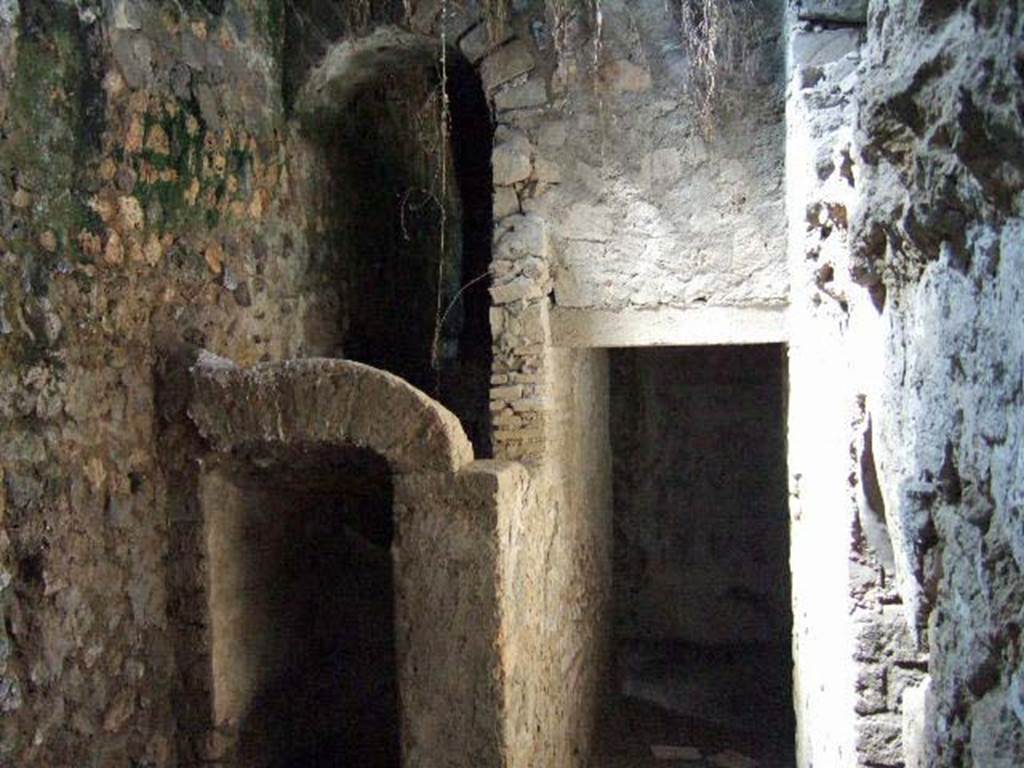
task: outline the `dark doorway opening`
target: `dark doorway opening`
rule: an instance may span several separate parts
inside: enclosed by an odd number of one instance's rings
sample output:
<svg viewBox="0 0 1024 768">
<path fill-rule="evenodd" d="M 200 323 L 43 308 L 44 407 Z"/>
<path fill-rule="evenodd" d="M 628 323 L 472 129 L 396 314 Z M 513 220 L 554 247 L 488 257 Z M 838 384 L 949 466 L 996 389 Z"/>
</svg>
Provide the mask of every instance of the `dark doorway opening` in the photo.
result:
<svg viewBox="0 0 1024 768">
<path fill-rule="evenodd" d="M 214 626 L 214 672 L 219 702 L 237 722 L 236 764 L 248 768 L 303 768 L 357 765 L 369 768 L 397 768 L 400 764 L 400 736 L 395 645 L 393 571 L 390 548 L 393 532 L 391 473 L 386 461 L 367 450 L 310 447 L 280 453 L 263 446 L 236 460 L 219 483 L 207 487 L 208 543 L 211 565 L 211 610 Z"/>
<path fill-rule="evenodd" d="M 461 55 L 451 50 L 444 72 L 436 65 L 424 66 L 413 56 L 408 65 L 386 68 L 368 85 L 355 92 L 324 145 L 329 171 L 332 238 L 337 255 L 342 297 L 343 356 L 396 374 L 441 402 L 459 417 L 479 457 L 490 456 L 489 380 L 491 365 L 489 298 L 493 186 L 490 160 L 493 138 L 491 115 L 478 74 Z M 443 118 L 442 93 L 448 93 L 447 129 Z"/>
<path fill-rule="evenodd" d="M 793 715 L 788 506 L 785 431 L 785 348 L 779 345 L 626 349 L 611 351 L 610 404 L 614 507 L 614 648 L 616 676 L 606 709 L 612 718 L 603 732 L 616 735 L 602 750 L 606 765 L 659 766 L 651 747 L 694 747 L 706 755 L 731 750 L 755 759 L 761 767 L 792 766 L 796 723 Z M 630 762 L 615 762 L 615 758 L 633 754 Z"/>
</svg>

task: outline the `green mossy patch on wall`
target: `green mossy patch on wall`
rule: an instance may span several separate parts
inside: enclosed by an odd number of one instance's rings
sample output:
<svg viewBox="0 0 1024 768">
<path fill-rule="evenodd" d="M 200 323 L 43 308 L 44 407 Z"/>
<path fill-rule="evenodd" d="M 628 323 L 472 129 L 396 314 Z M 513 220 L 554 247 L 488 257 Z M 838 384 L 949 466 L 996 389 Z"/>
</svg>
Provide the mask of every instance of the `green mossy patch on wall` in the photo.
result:
<svg viewBox="0 0 1024 768">
<path fill-rule="evenodd" d="M 96 69 L 100 44 L 97 31 L 83 24 L 75 7 L 66 3 L 25 0 L 21 5 L 15 63 L 2 133 L 6 139 L 0 144 L 0 193 L 9 212 L 0 229 L 2 250 L 13 256 L 6 265 L 4 304 L 9 323 L 30 329 L 31 333 L 14 333 L 4 337 L 13 361 L 25 363 L 40 359 L 47 353 L 47 335 L 38 331 L 46 312 L 44 301 L 55 273 L 68 270 L 68 263 L 87 260 L 77 239 L 80 232 L 99 228 L 99 219 L 88 205 L 88 177 L 96 159 L 105 122 L 104 96 Z"/>
<path fill-rule="evenodd" d="M 97 224 L 97 219 L 86 203 L 85 178 L 90 160 L 95 158 L 103 122 L 102 92 L 89 63 L 91 44 L 74 8 L 58 3 L 24 2 L 14 79 L 5 128 L 7 139 L 0 148 L 0 172 L 15 185 L 12 195 L 20 189 L 30 203 L 22 208 L 16 232 L 4 232 L 8 250 L 38 250 L 38 240 L 45 229 L 55 233 L 58 253 L 78 254 L 75 237 L 80 230 Z"/>
</svg>

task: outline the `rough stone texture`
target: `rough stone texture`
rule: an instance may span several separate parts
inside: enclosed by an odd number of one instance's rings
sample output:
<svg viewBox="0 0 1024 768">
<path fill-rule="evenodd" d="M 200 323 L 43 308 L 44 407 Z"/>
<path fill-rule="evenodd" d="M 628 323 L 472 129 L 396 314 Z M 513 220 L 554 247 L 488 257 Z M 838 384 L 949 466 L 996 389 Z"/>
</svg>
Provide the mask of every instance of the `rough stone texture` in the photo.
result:
<svg viewBox="0 0 1024 768">
<path fill-rule="evenodd" d="M 854 222 L 857 278 L 885 297 L 878 343 L 879 375 L 871 401 L 880 476 L 909 620 L 929 645 L 931 686 L 924 720 L 933 728 L 927 736 L 928 765 L 1010 765 L 1024 761 L 1024 724 L 1014 712 L 1013 680 L 1020 667 L 1019 635 L 1024 544 L 1021 521 L 1022 369 L 1024 365 L 1021 262 L 1024 258 L 1022 122 L 1021 39 L 1024 21 L 1019 3 L 872 3 L 859 120 L 864 202 Z"/>
<path fill-rule="evenodd" d="M 862 193 L 856 166 L 853 132 L 860 83 L 858 69 L 863 31 L 855 28 L 823 29 L 796 24 L 790 32 L 789 161 L 787 184 L 791 226 L 790 252 L 793 287 L 790 329 L 790 460 L 793 525 L 793 566 L 797 677 L 798 744 L 800 765 L 823 759 L 843 765 L 899 766 L 903 764 L 903 690 L 921 683 L 929 658 L 919 649 L 901 605 L 903 597 L 896 589 L 898 570 L 886 502 L 880 489 L 873 411 L 870 406 L 881 324 L 877 307 L 880 296 L 855 284 L 849 221 Z M 825 728 L 821 717 L 827 708 L 852 731 Z"/>
<path fill-rule="evenodd" d="M 451 482 L 423 474 L 402 479 L 396 486 L 396 510 L 400 541 L 397 553 L 399 668 L 403 713 L 403 765 L 429 767 L 437 764 L 439 754 L 457 766 L 526 765 L 517 760 L 517 746 L 509 728 L 509 712 L 520 693 L 515 687 L 513 671 L 499 639 L 521 635 L 520 619 L 509 612 L 506 594 L 518 586 L 507 582 L 499 565 L 506 556 L 508 521 L 524 517 L 527 478 L 523 468 L 500 462 L 473 462 Z M 536 675 L 527 679 L 527 689 L 535 689 Z"/>
<path fill-rule="evenodd" d="M 287 446 L 308 443 L 342 443 L 372 450 L 386 459 L 397 474 L 413 471 L 456 471 L 473 459 L 472 448 L 455 416 L 395 375 L 346 360 L 308 359 L 260 365 L 243 369 L 203 351 L 193 369 L 196 391 L 189 413 L 203 435 L 220 452 L 230 452 L 255 439 Z"/>
<path fill-rule="evenodd" d="M 859 466 L 855 459 L 864 418 L 858 395 L 856 365 L 848 347 L 851 323 L 865 316 L 850 317 L 850 294 L 847 210 L 854 200 L 850 159 L 855 102 L 857 39 L 842 31 L 808 29 L 791 17 L 787 105 L 787 208 L 790 228 L 789 253 L 792 287 L 789 326 L 788 462 L 790 499 L 793 605 L 794 703 L 797 715 L 797 765 L 855 766 L 866 744 L 856 712 L 880 709 L 884 694 L 884 669 L 862 670 L 855 660 L 857 642 L 853 622 L 857 602 L 851 589 L 851 559 L 858 516 Z"/>
<path fill-rule="evenodd" d="M 584 38 L 567 40 L 553 80 L 557 110 L 535 116 L 530 133 L 536 144 L 535 163 L 550 162 L 559 168 L 559 180 L 528 187 L 525 208 L 552 222 L 555 300 L 559 307 L 626 310 L 662 307 L 784 305 L 788 287 L 785 260 L 782 178 L 783 138 L 778 3 L 757 4 L 764 16 L 749 23 L 765 35 L 752 42 L 752 75 L 744 90 L 729 94 L 743 107 L 717 116 L 710 136 L 702 130 L 686 92 L 688 66 L 680 45 L 681 31 L 669 6 L 659 0 L 615 1 L 601 3 L 602 36 L 597 56 L 601 63 L 593 86 L 588 79 L 594 54 Z"/>
<path fill-rule="evenodd" d="M 508 625 L 505 735 L 509 760 L 525 766 L 585 764 L 609 597 L 607 467 L 601 355 L 583 348 L 623 337 L 593 331 L 627 315 L 634 329 L 666 307 L 643 343 L 673 343 L 694 318 L 693 341 L 740 341 L 746 330 L 706 330 L 736 318 L 760 341 L 781 341 L 779 316 L 790 300 L 790 476 L 799 765 L 1010 765 L 1022 762 L 1024 668 L 1019 647 L 1022 561 L 1021 468 L 1021 108 L 1019 3 L 978 0 L 871 2 L 864 55 L 858 54 L 862 2 L 790 2 L 786 214 L 782 212 L 782 131 L 775 21 L 759 22 L 752 90 L 729 91 L 742 108 L 704 134 L 685 89 L 689 70 L 671 5 L 658 0 L 512 4 L 508 24 L 484 24 L 478 4 L 437 2 L 278 0 L 0 2 L 0 613 L 0 765 L 191 766 L 225 748 L 212 723 L 205 628 L 197 458 L 207 449 L 185 415 L 193 350 L 202 346 L 245 364 L 330 354 L 343 350 L 350 310 L 336 276 L 341 261 L 322 143 L 310 142 L 294 117 L 295 95 L 335 44 L 404 25 L 390 64 L 430 62 L 441 29 L 487 75 L 505 184 L 496 190 L 490 318 L 494 344 L 491 402 L 496 454 L 531 465 L 510 485 L 531 504 L 519 515 L 424 487 L 416 492 L 480 514 L 487 536 L 461 516 L 415 520 L 481 551 L 466 567 L 487 591 L 491 526 L 514 538 L 496 592 L 518 623 Z M 427 719 L 422 727 L 460 739 L 459 721 Z M 473 621 L 492 627 L 480 595 L 446 607 L 473 606 Z M 753 318 L 738 309 L 764 310 L 772 336 Z M 482 684 L 481 718 L 497 707 Z M 562 312 L 574 314 L 571 335 L 558 329 Z M 785 224 L 792 283 L 781 260 Z M 451 635 L 427 641 L 450 650 Z"/>
<path fill-rule="evenodd" d="M 0 416 L 3 513 L 0 523 L 0 658 L 0 764 L 24 767 L 73 765 L 185 765 L 192 758 L 178 749 L 177 738 L 205 705 L 180 696 L 189 661 L 176 650 L 199 606 L 176 588 L 181 539 L 189 511 L 178 501 L 189 480 L 191 435 L 173 380 L 183 369 L 170 362 L 179 346 L 200 343 L 248 362 L 307 353 L 318 348 L 306 331 L 318 299 L 305 236 L 309 208 L 297 180 L 307 177 L 305 150 L 280 120 L 278 38 L 270 2 L 234 4 L 226 15 L 209 14 L 199 3 L 175 6 L 130 1 L 119 3 L 0 3 L 0 117 L 4 139 L 0 152 Z"/>
<path fill-rule="evenodd" d="M 520 517 L 509 519 L 503 533 L 502 569 L 506 612 L 515 634 L 507 634 L 503 655 L 509 690 L 506 713 L 510 767 L 525 768 L 540 765 L 588 766 L 599 693 L 605 681 L 611 615 L 611 502 L 606 353 L 599 350 L 548 350 L 548 390 L 553 400 L 544 426 L 544 463 L 531 469 L 532 500 Z"/>
<path fill-rule="evenodd" d="M 247 691 L 256 686 L 282 651 L 248 648 L 253 641 L 239 635 L 236 623 L 215 611 L 239 611 L 239 601 L 230 599 L 236 571 L 254 566 L 228 562 L 243 549 L 232 543 L 231 519 L 241 516 L 240 506 L 252 506 L 251 493 L 229 490 L 246 479 L 217 464 L 221 457 L 249 455 L 257 468 L 267 464 L 258 451 L 272 449 L 285 465 L 297 463 L 309 445 L 322 452 L 365 448 L 386 459 L 394 476 L 395 624 L 403 765 L 430 766 L 441 753 L 449 764 L 467 766 L 514 764 L 515 747 L 506 748 L 505 708 L 524 689 L 534 695 L 535 667 L 519 678 L 500 638 L 523 635 L 522 616 L 510 612 L 530 600 L 505 601 L 502 596 L 514 583 L 500 566 L 513 539 L 502 534 L 509 525 L 524 518 L 526 473 L 516 465 L 472 461 L 472 450 L 454 416 L 395 376 L 348 360 L 304 360 L 239 368 L 203 353 L 193 371 L 196 387 L 190 413 L 213 446 L 201 501 L 205 516 L 216 523 L 209 539 L 210 578 L 229 582 L 199 585 L 212 593 L 211 641 L 216 735 L 229 746 L 207 757 L 219 765 L 252 765 L 233 755 L 234 730 L 249 716 Z M 316 490 L 316 478 L 300 477 L 292 480 Z M 228 514 L 220 509 L 224 503 L 236 510 Z"/>
</svg>

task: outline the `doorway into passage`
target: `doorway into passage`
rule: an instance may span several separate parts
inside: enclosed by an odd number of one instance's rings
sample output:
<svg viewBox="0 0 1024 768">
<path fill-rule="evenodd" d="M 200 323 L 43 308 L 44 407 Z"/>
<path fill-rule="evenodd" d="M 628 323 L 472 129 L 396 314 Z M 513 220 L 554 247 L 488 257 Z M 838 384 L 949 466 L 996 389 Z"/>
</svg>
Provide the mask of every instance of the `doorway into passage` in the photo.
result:
<svg viewBox="0 0 1024 768">
<path fill-rule="evenodd" d="M 462 55 L 450 50 L 444 71 L 420 50 L 389 66 L 382 63 L 378 74 L 349 96 L 340 115 L 320 129 L 330 215 L 328 233 L 341 300 L 344 357 L 392 372 L 438 400 L 458 416 L 480 457 L 491 456 L 489 401 L 491 354 L 489 275 L 493 221 L 491 155 L 493 128 L 489 106 L 478 74 Z M 447 109 L 448 127 L 442 124 L 442 97 Z"/>
<path fill-rule="evenodd" d="M 615 675 L 606 697 L 602 768 L 661 765 L 651 747 L 694 747 L 707 757 L 729 750 L 757 760 L 760 767 L 792 766 L 795 724 L 792 703 L 792 654 L 785 423 L 785 347 L 778 345 L 614 349 L 610 356 L 610 434 L 613 460 L 614 594 L 613 650 Z"/>
<path fill-rule="evenodd" d="M 359 765 L 368 768 L 398 768 L 400 752 L 391 543 L 393 527 L 391 475 L 387 462 L 372 452 L 351 448 L 309 446 L 285 451 L 262 446 L 207 475 L 203 491 L 207 522 L 216 721 L 234 742 L 234 765 L 247 768 L 307 768 L 311 766 Z"/>
</svg>

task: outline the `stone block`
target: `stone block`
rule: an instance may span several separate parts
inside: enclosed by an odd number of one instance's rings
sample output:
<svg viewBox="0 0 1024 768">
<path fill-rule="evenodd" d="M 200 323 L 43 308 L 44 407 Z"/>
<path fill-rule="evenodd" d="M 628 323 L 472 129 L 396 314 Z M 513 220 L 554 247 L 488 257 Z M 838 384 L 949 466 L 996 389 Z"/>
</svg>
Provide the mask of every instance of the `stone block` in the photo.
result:
<svg viewBox="0 0 1024 768">
<path fill-rule="evenodd" d="M 494 336 L 500 335 L 503 331 L 505 324 L 506 311 L 500 308 L 495 307 L 491 307 L 489 311 L 489 316 L 491 331 Z M 502 382 L 493 382 L 492 376 L 492 383 L 504 383 Z"/>
<path fill-rule="evenodd" d="M 821 66 L 832 63 L 859 49 L 864 33 L 858 29 L 845 28 L 841 29 L 814 31 L 798 30 L 792 35 L 790 43 L 791 51 L 791 61 L 795 67 Z"/>
<path fill-rule="evenodd" d="M 538 257 L 543 260 L 548 256 L 550 247 L 546 222 L 534 213 L 507 217 L 503 222 L 503 230 L 498 234 L 495 246 L 495 258 L 506 259 L 515 262 L 527 257 Z M 538 264 L 532 264 L 533 276 L 540 279 L 544 277 L 543 271 Z"/>
<path fill-rule="evenodd" d="M 466 34 L 459 43 L 459 47 L 463 54 L 471 63 L 475 64 L 481 60 L 487 53 L 490 49 L 491 45 L 486 25 L 481 23 Z"/>
<path fill-rule="evenodd" d="M 867 661 L 887 659 L 902 663 L 915 663 L 922 660 L 922 655 L 917 649 L 908 628 L 901 606 L 885 606 L 882 612 L 856 622 L 856 645 L 855 656 L 858 661 Z"/>
<path fill-rule="evenodd" d="M 496 110 L 503 111 L 532 108 L 537 108 L 545 105 L 548 100 L 547 89 L 544 80 L 538 77 L 530 79 L 523 83 L 512 85 L 495 94 L 494 103 Z"/>
<path fill-rule="evenodd" d="M 855 711 L 861 715 L 876 714 L 887 710 L 886 689 L 886 670 L 884 666 L 878 665 L 867 665 L 861 667 L 857 672 Z"/>
<path fill-rule="evenodd" d="M 522 425 L 522 420 L 512 412 L 504 411 L 492 418 L 492 422 L 495 427 L 501 429 L 519 429 Z"/>
<path fill-rule="evenodd" d="M 805 21 L 817 21 L 862 24 L 867 22 L 868 0 L 799 0 L 798 19 Z"/>
<path fill-rule="evenodd" d="M 887 766 L 895 766 L 902 763 L 902 724 L 899 716 L 888 714 L 880 714 L 858 718 L 855 724 L 855 747 L 859 757 L 862 762 Z"/>
<path fill-rule="evenodd" d="M 541 397 L 531 397 L 527 398 L 523 398 L 511 402 L 511 406 L 516 413 L 530 413 L 543 411 L 545 407 L 545 400 Z"/>
<path fill-rule="evenodd" d="M 493 183 L 497 186 L 509 186 L 529 178 L 532 172 L 532 146 L 524 134 L 515 133 L 494 148 L 492 152 L 492 165 Z"/>
<path fill-rule="evenodd" d="M 918 669 L 894 666 L 888 670 L 886 689 L 886 699 L 887 707 L 890 711 L 897 712 L 902 711 L 906 694 L 920 685 L 925 677 L 925 673 Z"/>
<path fill-rule="evenodd" d="M 930 677 L 926 677 L 919 685 L 905 689 L 902 701 L 902 743 L 905 768 L 927 768 L 927 750 L 926 746 L 927 726 L 926 702 L 930 685 Z"/>
<path fill-rule="evenodd" d="M 139 34 L 127 32 L 125 33 L 115 33 L 112 37 L 112 50 L 114 58 L 125 81 L 131 89 L 138 89 L 148 86 L 153 76 L 153 50 L 150 41 Z"/>
<path fill-rule="evenodd" d="M 522 397 L 523 389 L 522 385 L 507 385 L 503 386 L 492 387 L 490 395 L 492 400 L 497 401 L 513 401 Z"/>
<path fill-rule="evenodd" d="M 543 289 L 536 282 L 524 277 L 518 277 L 504 284 L 495 286 L 490 289 L 493 303 L 497 305 L 507 304 L 519 300 L 533 298 L 539 298 L 544 295 Z"/>
<path fill-rule="evenodd" d="M 481 65 L 481 78 L 485 89 L 489 92 L 510 81 L 533 70 L 536 63 L 529 45 L 524 40 L 514 40 L 503 47 L 488 55 Z"/>
<path fill-rule="evenodd" d="M 535 303 L 524 308 L 519 317 L 521 335 L 529 342 L 536 343 L 548 343 L 550 336 L 547 307 L 542 303 Z"/>
<path fill-rule="evenodd" d="M 499 221 L 507 216 L 519 213 L 519 201 L 518 196 L 515 191 L 511 186 L 502 186 L 495 189 L 493 204 L 493 214 L 494 220 Z"/>
</svg>

